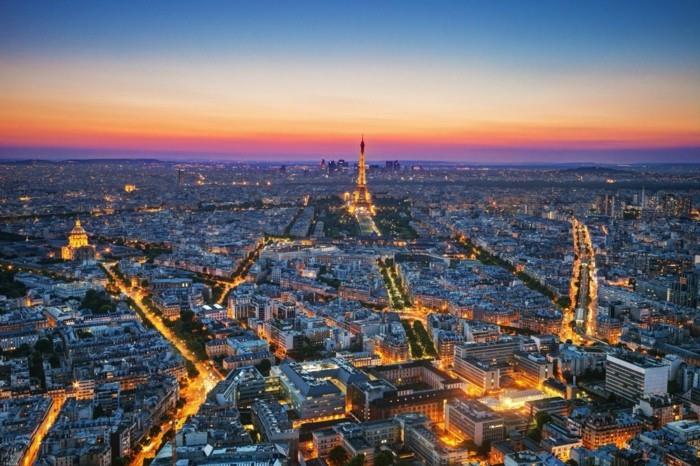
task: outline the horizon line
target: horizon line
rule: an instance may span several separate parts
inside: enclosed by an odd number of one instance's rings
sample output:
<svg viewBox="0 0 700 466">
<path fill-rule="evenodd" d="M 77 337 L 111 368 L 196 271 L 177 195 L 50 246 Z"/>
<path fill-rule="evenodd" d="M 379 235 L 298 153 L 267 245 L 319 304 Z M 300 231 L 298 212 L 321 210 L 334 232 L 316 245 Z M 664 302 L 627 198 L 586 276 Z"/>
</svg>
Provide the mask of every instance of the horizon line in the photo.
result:
<svg viewBox="0 0 700 466">
<path fill-rule="evenodd" d="M 385 150 L 368 154 L 368 164 L 397 160 L 407 162 L 411 161 L 481 165 L 542 164 L 622 164 L 675 163 L 684 164 L 700 163 L 700 145 L 666 147 L 594 148 L 557 147 L 539 148 L 523 146 L 479 147 L 464 148 L 456 151 L 438 147 L 394 152 Z M 137 159 L 150 159 L 166 161 L 258 162 L 317 163 L 323 160 L 338 160 L 355 161 L 360 157 L 358 153 L 340 150 L 318 151 L 311 150 L 307 153 L 298 150 L 282 151 L 238 151 L 224 152 L 201 150 L 160 150 L 116 147 L 26 146 L 9 145 L 0 143 L 0 161 L 44 160 L 49 161 L 116 159 L 124 160 Z"/>
<path fill-rule="evenodd" d="M 0 164 L 35 163 L 87 163 L 102 162 L 106 163 L 121 162 L 136 163 L 140 162 L 159 163 L 170 163 L 174 164 L 185 163 L 220 164 L 233 163 L 247 165 L 278 165 L 282 164 L 299 165 L 318 165 L 321 159 L 282 159 L 278 160 L 266 159 L 256 160 L 228 158 L 215 159 L 167 158 L 136 156 L 138 157 L 93 157 L 25 158 L 21 157 L 13 158 L 6 158 L 0 155 Z M 366 163 L 370 166 L 389 161 L 394 161 L 432 165 L 456 165 L 486 167 L 556 167 L 560 166 L 597 167 L 629 167 L 652 166 L 671 166 L 675 165 L 690 166 L 700 166 L 700 160 L 682 161 L 643 161 L 637 162 L 573 161 L 549 162 L 545 161 L 491 162 L 439 159 L 404 159 L 389 158 Z M 357 165 L 357 160 L 347 160 Z M 332 158 L 325 161 L 332 161 Z M 345 160 L 339 158 L 335 160 Z"/>
</svg>

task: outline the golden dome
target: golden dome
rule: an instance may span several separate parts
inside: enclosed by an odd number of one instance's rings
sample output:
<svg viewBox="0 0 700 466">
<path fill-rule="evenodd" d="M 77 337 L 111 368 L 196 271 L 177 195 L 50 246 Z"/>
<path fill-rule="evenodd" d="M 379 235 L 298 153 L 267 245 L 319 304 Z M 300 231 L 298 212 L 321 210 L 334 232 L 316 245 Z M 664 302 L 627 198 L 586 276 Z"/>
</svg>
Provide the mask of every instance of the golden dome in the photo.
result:
<svg viewBox="0 0 700 466">
<path fill-rule="evenodd" d="M 88 236 L 86 232 L 82 226 L 79 219 L 76 219 L 75 225 L 68 235 L 68 242 L 70 247 L 75 248 L 83 247 L 88 245 Z"/>
<path fill-rule="evenodd" d="M 70 233 L 71 235 L 76 234 L 86 234 L 86 232 L 82 226 L 80 220 L 76 218 L 75 224 L 73 228 Z"/>
</svg>

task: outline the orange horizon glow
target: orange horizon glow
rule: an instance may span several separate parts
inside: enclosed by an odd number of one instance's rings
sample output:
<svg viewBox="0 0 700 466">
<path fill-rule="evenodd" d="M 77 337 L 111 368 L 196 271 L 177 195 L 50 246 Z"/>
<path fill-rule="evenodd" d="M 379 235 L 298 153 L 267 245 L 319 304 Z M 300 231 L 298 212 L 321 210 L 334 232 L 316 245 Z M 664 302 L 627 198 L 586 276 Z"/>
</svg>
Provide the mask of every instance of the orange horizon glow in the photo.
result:
<svg viewBox="0 0 700 466">
<path fill-rule="evenodd" d="M 620 74 L 594 76 L 575 73 L 502 77 L 499 70 L 485 68 L 476 70 L 437 63 L 434 70 L 416 71 L 404 66 L 373 65 L 371 76 L 352 74 L 353 64 L 336 66 L 320 76 L 318 66 L 248 63 L 241 67 L 200 65 L 185 66 L 164 62 L 134 62 L 121 66 L 111 63 L 11 61 L 0 79 L 0 146 L 15 147 L 106 149 L 133 151 L 205 152 L 215 154 L 262 153 L 316 154 L 352 151 L 360 132 L 369 135 L 368 159 L 381 153 L 426 148 L 483 148 L 612 150 L 700 147 L 700 111 L 692 97 L 700 93 L 700 86 L 692 74 L 660 73 L 639 78 Z"/>
<path fill-rule="evenodd" d="M 28 0 L 0 3 L 0 157 L 129 157 L 147 155 L 169 158 L 311 159 L 356 156 L 359 135 L 367 135 L 367 160 L 390 159 L 503 162 L 507 161 L 700 162 L 700 31 L 696 26 L 700 5 L 696 2 L 550 2 L 547 6 L 504 2 L 410 2 L 375 4 L 314 2 L 268 5 L 240 2 L 168 2 L 168 15 L 159 4 L 135 3 L 135 8 L 98 0 L 73 8 Z"/>
</svg>

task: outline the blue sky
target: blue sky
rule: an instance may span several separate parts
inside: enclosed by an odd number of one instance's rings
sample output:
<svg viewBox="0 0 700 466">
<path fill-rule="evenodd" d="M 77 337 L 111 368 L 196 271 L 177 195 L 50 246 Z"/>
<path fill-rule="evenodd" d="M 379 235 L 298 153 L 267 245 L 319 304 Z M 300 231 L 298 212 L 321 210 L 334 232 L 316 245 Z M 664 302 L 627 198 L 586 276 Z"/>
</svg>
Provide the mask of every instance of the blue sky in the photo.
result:
<svg viewBox="0 0 700 466">
<path fill-rule="evenodd" d="M 502 151 L 512 147 L 521 158 L 559 148 L 582 154 L 634 148 L 660 151 L 687 146 L 695 158 L 700 139 L 700 106 L 700 2 L 696 1 L 380 2 L 71 2 L 5 1 L 0 4 L 0 101 L 7 109 L 0 116 L 0 155 L 46 150 L 89 149 L 130 153 L 178 150 L 179 140 L 187 140 L 185 153 L 215 153 L 222 157 L 259 156 L 283 153 L 287 142 L 292 157 L 313 156 L 339 150 L 363 130 L 375 137 L 377 150 L 391 156 L 415 157 L 415 147 L 430 151 L 433 158 L 447 145 L 446 158 L 468 158 L 486 146 Z M 145 104 L 154 109 L 150 119 L 128 126 Z M 217 117 L 195 133 L 187 130 L 186 121 L 207 119 Z M 213 105 L 215 90 L 236 113 Z M 191 91 L 191 82 L 201 85 L 201 101 Z M 103 113 L 113 108 L 112 121 L 95 112 L 98 105 Z M 151 82 L 156 76 L 170 93 L 162 92 Z M 302 150 L 294 144 L 307 136 L 309 147 Z M 179 103 L 171 96 L 179 91 L 189 96 Z M 158 126 L 158 114 L 173 119 Z M 221 141 L 215 148 L 205 143 L 207 138 Z M 231 77 L 232 86 L 216 76 Z"/>
</svg>

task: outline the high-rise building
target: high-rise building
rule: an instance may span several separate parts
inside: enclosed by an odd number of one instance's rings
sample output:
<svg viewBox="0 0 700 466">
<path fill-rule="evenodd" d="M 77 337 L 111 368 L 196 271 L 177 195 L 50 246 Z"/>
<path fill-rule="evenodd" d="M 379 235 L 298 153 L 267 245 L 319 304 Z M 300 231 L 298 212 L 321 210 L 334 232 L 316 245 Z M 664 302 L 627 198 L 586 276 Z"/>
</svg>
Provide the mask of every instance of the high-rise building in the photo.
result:
<svg viewBox="0 0 700 466">
<path fill-rule="evenodd" d="M 688 218 L 691 216 L 692 206 L 692 197 L 685 195 L 678 195 L 673 193 L 669 193 L 662 196 L 660 204 L 665 216 L 672 217 Z"/>
<path fill-rule="evenodd" d="M 663 395 L 667 393 L 669 370 L 668 364 L 646 357 L 639 357 L 631 354 L 607 355 L 605 387 L 607 391 L 630 401 L 636 401 L 644 395 Z"/>
<path fill-rule="evenodd" d="M 666 300 L 678 305 L 694 308 L 698 302 L 698 276 L 696 272 L 687 270 L 680 272 L 677 278 L 673 280 L 671 288 L 667 290 Z"/>
<path fill-rule="evenodd" d="M 617 204 L 618 202 L 615 194 L 607 194 L 598 197 L 597 202 L 597 209 L 600 214 L 610 217 L 616 217 L 617 210 L 618 208 Z"/>
</svg>

